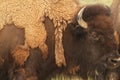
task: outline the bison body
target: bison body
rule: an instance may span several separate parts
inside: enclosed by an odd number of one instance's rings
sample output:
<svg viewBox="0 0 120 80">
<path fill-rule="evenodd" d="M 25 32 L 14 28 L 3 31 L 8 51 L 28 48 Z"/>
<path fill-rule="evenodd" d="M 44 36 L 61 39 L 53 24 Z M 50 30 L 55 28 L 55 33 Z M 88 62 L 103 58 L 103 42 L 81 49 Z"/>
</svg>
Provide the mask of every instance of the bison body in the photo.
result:
<svg viewBox="0 0 120 80">
<path fill-rule="evenodd" d="M 7 80 L 8 78 L 8 76 L 5 76 L 9 74 L 9 72 L 8 72 L 11 67 L 12 69 L 12 64 L 13 60 L 11 55 L 10 54 L 13 49 L 18 45 L 20 45 L 24 44 L 24 30 L 16 28 L 15 25 L 6 25 L 4 29 L 0 31 L 0 72 L 1 70 L 0 75 L 0 79 L 3 80 Z"/>
<path fill-rule="evenodd" d="M 79 24 L 79 20 L 78 22 L 75 15 L 75 20 L 69 24 L 63 33 L 63 39 L 62 37 L 64 51 L 67 65 L 66 67 L 57 67 L 56 63 L 55 62 L 55 53 L 54 55 L 55 47 L 55 34 L 54 36 L 55 29 L 54 25 L 51 20 L 47 17 L 46 17 L 44 22 L 46 30 L 48 35 L 47 38 L 46 43 L 48 46 L 48 53 L 49 51 L 48 58 L 45 60 L 43 59 L 41 53 L 43 52 L 38 48 L 30 49 L 29 52 L 30 50 L 29 56 L 23 65 L 19 65 L 15 63 L 13 56 L 10 54 L 13 49 L 18 45 L 22 45 L 24 41 L 24 29 L 19 29 L 12 25 L 7 25 L 4 29 L 0 31 L 0 40 L 1 44 L 0 53 L 1 61 L 0 68 L 1 70 L 0 75 L 0 79 L 5 80 L 44 80 L 49 77 L 50 77 L 55 74 L 59 73 L 76 74 L 80 76 L 84 79 L 88 79 L 88 77 L 89 77 L 95 80 L 106 80 L 107 77 L 110 80 L 110 75 L 113 74 L 112 70 L 119 70 L 117 69 L 120 63 L 119 58 L 120 56 L 118 52 L 118 45 L 114 34 L 115 32 L 113 28 L 112 20 L 110 16 L 110 13 L 109 8 L 101 5 L 92 5 L 94 6 L 90 6 L 86 7 L 82 17 L 87 24 L 87 28 L 84 28 L 84 26 Z M 118 80 L 116 77 L 114 80 Z"/>
</svg>

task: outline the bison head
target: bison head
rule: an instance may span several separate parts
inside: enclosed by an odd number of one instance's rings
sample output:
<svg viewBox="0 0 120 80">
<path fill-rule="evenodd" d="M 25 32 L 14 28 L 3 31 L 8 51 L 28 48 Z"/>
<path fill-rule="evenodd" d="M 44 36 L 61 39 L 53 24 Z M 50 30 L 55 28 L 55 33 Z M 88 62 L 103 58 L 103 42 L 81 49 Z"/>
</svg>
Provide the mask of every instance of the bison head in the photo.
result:
<svg viewBox="0 0 120 80">
<path fill-rule="evenodd" d="M 117 39 L 118 39 L 116 35 L 117 34 L 115 30 L 113 29 L 113 25 L 112 21 L 111 14 L 109 7 L 102 5 L 96 4 L 98 5 L 90 5 L 82 8 L 79 12 L 76 21 L 68 25 L 68 27 L 64 33 L 63 41 L 65 52 L 66 59 L 68 64 L 68 68 L 71 68 L 71 66 L 79 66 L 79 70 L 78 73 L 84 77 L 91 77 L 95 79 L 96 80 L 106 80 L 106 76 L 110 75 L 109 74 L 108 72 L 116 68 L 120 65 L 120 55 L 118 52 L 118 43 L 119 43 Z M 112 78 L 115 80 L 117 79 Z"/>
</svg>

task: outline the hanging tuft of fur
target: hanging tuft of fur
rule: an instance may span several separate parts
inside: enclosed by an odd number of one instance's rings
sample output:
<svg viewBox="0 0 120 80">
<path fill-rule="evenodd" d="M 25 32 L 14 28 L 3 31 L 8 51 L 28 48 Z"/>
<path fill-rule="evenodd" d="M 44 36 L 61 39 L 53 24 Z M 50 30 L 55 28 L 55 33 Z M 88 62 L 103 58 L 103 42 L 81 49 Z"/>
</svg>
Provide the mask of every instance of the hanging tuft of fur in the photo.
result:
<svg viewBox="0 0 120 80">
<path fill-rule="evenodd" d="M 65 65 L 66 65 L 66 63 L 64 55 L 64 51 L 62 43 L 62 32 L 67 26 L 66 24 L 70 22 L 71 22 L 78 10 L 78 6 L 75 0 L 2 0 L 2 2 L 0 4 L 0 30 L 3 29 L 5 24 L 10 24 L 14 23 L 16 26 L 20 26 L 17 28 L 24 28 L 25 30 L 25 46 L 32 47 L 30 48 L 35 48 L 39 47 L 43 54 L 42 54 L 44 59 L 48 58 L 47 57 L 48 52 L 48 48 L 45 42 L 46 40 L 47 35 L 44 24 L 45 17 L 48 17 L 53 21 L 54 25 L 55 29 L 56 27 L 55 34 L 55 53 L 56 63 L 58 66 Z"/>
</svg>

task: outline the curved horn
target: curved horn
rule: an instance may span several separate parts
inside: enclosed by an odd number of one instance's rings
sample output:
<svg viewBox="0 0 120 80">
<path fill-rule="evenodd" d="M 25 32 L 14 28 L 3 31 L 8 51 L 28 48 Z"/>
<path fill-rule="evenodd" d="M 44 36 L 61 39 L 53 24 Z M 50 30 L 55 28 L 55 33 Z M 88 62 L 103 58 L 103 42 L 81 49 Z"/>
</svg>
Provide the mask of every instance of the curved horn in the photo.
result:
<svg viewBox="0 0 120 80">
<path fill-rule="evenodd" d="M 82 19 L 82 15 L 84 10 L 86 7 L 83 7 L 79 12 L 77 18 L 78 16 L 77 20 L 79 25 L 84 28 L 88 28 L 88 26 L 86 22 Z"/>
</svg>

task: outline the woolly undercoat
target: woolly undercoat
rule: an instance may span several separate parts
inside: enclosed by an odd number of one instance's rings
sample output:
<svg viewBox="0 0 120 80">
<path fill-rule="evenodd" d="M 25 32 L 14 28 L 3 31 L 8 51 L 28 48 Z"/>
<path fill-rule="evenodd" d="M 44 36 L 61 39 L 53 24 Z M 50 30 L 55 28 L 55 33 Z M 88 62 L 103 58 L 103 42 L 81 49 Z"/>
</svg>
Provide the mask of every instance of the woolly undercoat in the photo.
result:
<svg viewBox="0 0 120 80">
<path fill-rule="evenodd" d="M 34 48 L 39 47 L 43 53 L 43 58 L 47 59 L 48 49 L 48 48 L 45 42 L 46 40 L 47 35 L 44 24 L 44 19 L 45 17 L 49 17 L 53 22 L 54 23 L 54 27 L 56 27 L 55 34 L 55 53 L 56 63 L 58 66 L 65 65 L 66 65 L 66 62 L 64 56 L 64 50 L 62 44 L 62 31 L 66 28 L 67 24 L 67 23 L 71 22 L 75 14 L 78 10 L 78 6 L 75 0 L 2 0 L 0 4 L 0 30 L 3 29 L 3 28 L 5 24 L 9 24 L 13 23 L 19 28 L 24 28 L 25 30 L 25 38 L 24 45 L 28 47 Z"/>
</svg>

